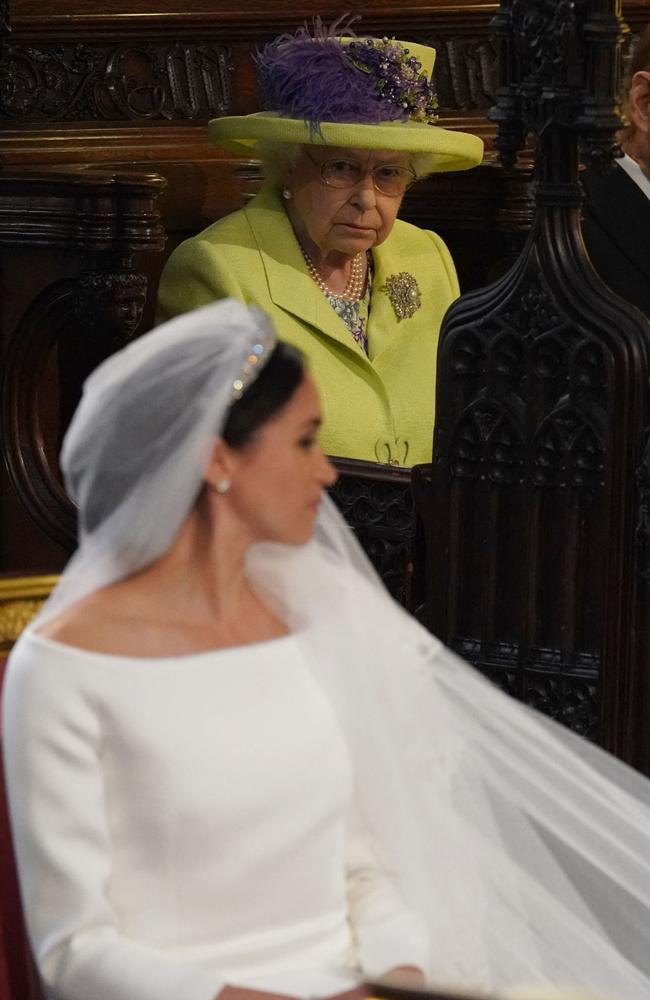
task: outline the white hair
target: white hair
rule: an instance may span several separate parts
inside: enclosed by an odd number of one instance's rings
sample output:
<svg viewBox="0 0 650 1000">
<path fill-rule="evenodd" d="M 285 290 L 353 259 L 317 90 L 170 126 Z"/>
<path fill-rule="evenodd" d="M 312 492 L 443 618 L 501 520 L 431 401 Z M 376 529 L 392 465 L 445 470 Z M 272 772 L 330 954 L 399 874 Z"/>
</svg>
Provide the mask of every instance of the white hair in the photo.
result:
<svg viewBox="0 0 650 1000">
<path fill-rule="evenodd" d="M 302 148 L 300 144 L 277 141 L 265 141 L 258 142 L 256 149 L 258 157 L 261 160 L 265 177 L 278 184 L 282 182 L 285 174 L 293 168 L 302 152 Z"/>
<path fill-rule="evenodd" d="M 433 173 L 431 162 L 431 153 L 412 153 L 408 156 L 409 164 L 416 174 L 417 179 L 419 180 Z"/>
</svg>

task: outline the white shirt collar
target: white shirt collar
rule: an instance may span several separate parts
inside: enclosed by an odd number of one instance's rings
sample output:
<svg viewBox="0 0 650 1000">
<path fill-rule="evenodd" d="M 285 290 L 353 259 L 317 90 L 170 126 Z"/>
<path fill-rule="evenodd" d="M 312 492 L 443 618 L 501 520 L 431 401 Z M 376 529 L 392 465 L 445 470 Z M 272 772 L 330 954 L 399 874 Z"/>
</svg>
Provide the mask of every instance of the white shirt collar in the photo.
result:
<svg viewBox="0 0 650 1000">
<path fill-rule="evenodd" d="M 639 164 L 628 155 L 624 154 L 622 158 L 616 159 L 619 165 L 630 177 L 638 186 L 648 199 L 650 199 L 650 180 L 642 170 Z"/>
</svg>

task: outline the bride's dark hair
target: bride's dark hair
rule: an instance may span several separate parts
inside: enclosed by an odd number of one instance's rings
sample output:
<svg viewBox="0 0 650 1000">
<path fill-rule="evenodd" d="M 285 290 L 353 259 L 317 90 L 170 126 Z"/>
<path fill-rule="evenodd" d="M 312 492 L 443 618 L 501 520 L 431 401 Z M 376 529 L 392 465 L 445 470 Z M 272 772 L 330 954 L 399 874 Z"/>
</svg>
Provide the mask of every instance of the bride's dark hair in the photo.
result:
<svg viewBox="0 0 650 1000">
<path fill-rule="evenodd" d="M 304 378 L 305 368 L 301 353 L 292 346 L 281 341 L 278 342 L 260 374 L 238 400 L 233 403 L 227 415 L 222 435 L 223 440 L 232 448 L 242 448 L 252 441 L 257 430 L 283 408 L 289 401 Z"/>
</svg>

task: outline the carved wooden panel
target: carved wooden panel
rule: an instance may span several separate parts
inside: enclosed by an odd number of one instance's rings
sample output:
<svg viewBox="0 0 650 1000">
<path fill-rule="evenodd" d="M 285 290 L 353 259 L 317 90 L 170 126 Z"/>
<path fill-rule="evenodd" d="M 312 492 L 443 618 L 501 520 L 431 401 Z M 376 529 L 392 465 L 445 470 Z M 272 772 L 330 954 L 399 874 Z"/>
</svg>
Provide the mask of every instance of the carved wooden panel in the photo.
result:
<svg viewBox="0 0 650 1000">
<path fill-rule="evenodd" d="M 414 485 L 428 530 L 427 621 L 443 639 L 506 689 L 646 770 L 650 767 L 647 726 L 650 649 L 648 642 L 647 544 L 648 473 L 645 467 L 649 417 L 650 325 L 600 283 L 586 258 L 579 231 L 578 140 L 584 157 L 604 162 L 613 150 L 620 29 L 616 0 L 549 3 L 505 0 L 495 21 L 503 78 L 497 92 L 498 145 L 506 161 L 513 162 L 530 129 L 537 135 L 537 218 L 530 240 L 510 271 L 497 282 L 458 301 L 448 313 L 440 336 L 434 466 L 414 472 Z"/>
<path fill-rule="evenodd" d="M 330 492 L 339 509 L 352 528 L 365 551 L 392 596 L 411 612 L 418 612 L 423 602 L 423 560 L 422 529 L 417 517 L 411 487 L 411 470 L 391 468 L 361 461 L 335 458 L 334 463 L 340 477 Z"/>
<path fill-rule="evenodd" d="M 79 162 L 80 146 L 91 161 L 115 162 L 130 155 L 134 163 L 179 158 L 179 146 L 185 145 L 186 158 L 202 161 L 214 159 L 205 128 L 208 119 L 218 114 L 251 112 L 260 109 L 252 56 L 256 46 L 283 30 L 292 30 L 316 12 L 328 21 L 342 13 L 336 5 L 256 4 L 235 10 L 204 3 L 133 8 L 126 4 L 106 4 L 99 13 L 71 2 L 44 9 L 25 0 L 12 0 L 12 32 L 0 73 L 0 115 L 8 126 L 0 143 L 0 154 L 9 165 L 27 162 Z M 436 73 L 442 116 L 451 127 L 470 127 L 489 137 L 493 130 L 486 113 L 493 100 L 497 53 L 489 36 L 489 22 L 496 5 L 455 3 L 437 10 L 413 0 L 400 6 L 399 17 L 390 5 L 352 3 L 349 10 L 360 13 L 359 30 L 392 34 L 435 45 L 439 51 Z M 96 147 L 97 126 L 105 128 L 108 122 L 120 126 L 118 142 Z M 180 132 L 163 127 L 173 122 L 183 127 Z"/>
<path fill-rule="evenodd" d="M 146 277 L 135 268 L 135 257 L 145 251 L 159 252 L 164 246 L 164 236 L 155 202 L 165 183 L 159 176 L 79 172 L 23 175 L 0 174 L 0 263 L 5 291 L 0 312 L 3 340 L 2 403 L 2 529 L 0 533 L 0 571 L 58 570 L 75 543 L 75 512 L 61 485 L 57 458 L 63 432 L 78 401 L 82 381 L 98 363 L 136 334 L 142 317 L 146 294 Z"/>
<path fill-rule="evenodd" d="M 129 121 L 140 122 L 207 119 L 229 113 L 230 107 L 230 65 L 227 49 L 222 45 L 191 41 L 153 44 L 144 38 L 120 43 L 70 41 L 36 45 L 10 44 L 0 70 L 0 116 L 11 122 Z"/>
<path fill-rule="evenodd" d="M 100 120 L 109 121 L 204 120 L 229 113 L 231 106 L 231 79 L 233 68 L 228 47 L 217 40 L 208 44 L 192 40 L 154 43 L 143 37 L 120 43 L 57 41 L 29 45 L 11 41 L 4 59 L 0 79 L 0 114 L 7 119 L 38 122 Z M 442 115 L 487 111 L 494 101 L 496 72 L 496 52 L 491 39 L 454 35 L 450 37 L 418 32 L 419 39 L 436 48 L 438 54 L 434 73 Z"/>
</svg>

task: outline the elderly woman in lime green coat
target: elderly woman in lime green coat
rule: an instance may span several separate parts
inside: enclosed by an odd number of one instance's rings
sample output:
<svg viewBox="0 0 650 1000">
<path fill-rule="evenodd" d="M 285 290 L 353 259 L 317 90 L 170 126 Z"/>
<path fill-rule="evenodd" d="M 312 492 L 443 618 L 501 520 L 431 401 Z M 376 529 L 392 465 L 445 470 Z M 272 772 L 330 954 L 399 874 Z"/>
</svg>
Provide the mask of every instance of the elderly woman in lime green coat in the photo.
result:
<svg viewBox="0 0 650 1000">
<path fill-rule="evenodd" d="M 435 98 L 424 66 L 431 72 L 434 50 L 387 40 L 343 40 L 330 35 L 314 39 L 303 31 L 272 42 L 260 56 L 261 77 L 272 112 L 218 119 L 210 124 L 214 141 L 230 151 L 264 158 L 270 176 L 258 195 L 243 209 L 223 219 L 175 249 L 163 272 L 159 292 L 159 318 L 163 320 L 221 297 L 234 297 L 268 312 L 280 336 L 301 350 L 317 383 L 323 406 L 322 445 L 329 455 L 407 467 L 432 460 L 438 334 L 445 311 L 458 294 L 458 282 L 450 254 L 441 238 L 395 218 L 406 189 L 418 176 L 439 170 L 463 169 L 479 163 L 483 146 L 478 138 L 433 125 Z M 310 107 L 306 75 L 327 73 L 326 109 Z M 393 90 L 401 99 L 397 113 L 386 95 L 381 66 L 390 66 Z M 332 97 L 332 68 L 326 60 L 334 60 L 334 78 L 342 74 L 341 93 Z M 293 85 L 293 104 L 285 102 Z"/>
</svg>

